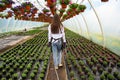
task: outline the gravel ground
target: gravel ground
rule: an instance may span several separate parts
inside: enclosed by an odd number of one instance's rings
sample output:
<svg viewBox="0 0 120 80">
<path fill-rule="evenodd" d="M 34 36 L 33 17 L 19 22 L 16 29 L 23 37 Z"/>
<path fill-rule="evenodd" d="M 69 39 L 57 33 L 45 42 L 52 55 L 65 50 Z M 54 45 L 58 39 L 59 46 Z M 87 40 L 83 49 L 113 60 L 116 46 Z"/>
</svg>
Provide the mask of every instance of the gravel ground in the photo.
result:
<svg viewBox="0 0 120 80">
<path fill-rule="evenodd" d="M 28 38 L 30 36 L 19 36 L 14 35 L 0 39 L 0 50 L 1 50 L 8 46 L 11 46 L 19 42 L 24 39 Z"/>
</svg>

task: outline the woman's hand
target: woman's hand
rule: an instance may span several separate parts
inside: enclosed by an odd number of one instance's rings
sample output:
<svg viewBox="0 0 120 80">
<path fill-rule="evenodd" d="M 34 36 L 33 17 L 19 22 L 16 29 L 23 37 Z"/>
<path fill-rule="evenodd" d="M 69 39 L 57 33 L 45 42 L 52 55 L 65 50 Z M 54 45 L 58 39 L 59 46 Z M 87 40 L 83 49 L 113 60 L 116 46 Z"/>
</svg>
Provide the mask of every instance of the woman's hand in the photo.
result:
<svg viewBox="0 0 120 80">
<path fill-rule="evenodd" d="M 51 45 L 51 42 L 48 42 L 48 47 L 52 46 Z"/>
<path fill-rule="evenodd" d="M 63 42 L 63 49 L 67 48 L 66 47 L 66 42 Z"/>
</svg>

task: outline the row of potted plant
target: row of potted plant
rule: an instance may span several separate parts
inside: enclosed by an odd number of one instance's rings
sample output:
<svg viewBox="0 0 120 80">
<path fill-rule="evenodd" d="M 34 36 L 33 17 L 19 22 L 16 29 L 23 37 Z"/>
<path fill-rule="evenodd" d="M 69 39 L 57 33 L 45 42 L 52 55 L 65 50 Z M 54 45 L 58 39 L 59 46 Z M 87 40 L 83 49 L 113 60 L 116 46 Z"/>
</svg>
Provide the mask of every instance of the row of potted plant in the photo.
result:
<svg viewBox="0 0 120 80">
<path fill-rule="evenodd" d="M 65 51 L 66 53 L 66 63 L 68 75 L 68 78 L 71 80 L 71 79 L 84 80 L 99 80 L 97 79 L 104 80 L 112 80 L 116 79 L 119 80 L 120 73 L 119 72 L 120 66 L 119 68 L 120 57 L 114 53 L 106 49 L 103 49 L 102 46 L 100 46 L 80 36 L 79 35 L 68 30 L 66 30 L 67 42 L 67 46 Z M 105 72 L 109 73 L 104 79 L 103 73 L 104 75 L 104 73 Z"/>
<path fill-rule="evenodd" d="M 26 41 L 25 43 L 15 46 L 17 47 L 12 48 L 4 53 L 0 54 L 0 63 L 1 61 L 0 70 L 0 78 L 1 80 L 6 79 L 18 80 L 18 79 L 22 78 L 22 80 L 30 79 L 31 80 L 43 80 L 45 78 L 46 74 L 47 66 L 49 61 L 50 53 L 50 49 L 46 46 L 39 45 L 39 43 L 34 45 L 35 44 L 31 42 L 30 44 L 26 44 Z M 44 31 L 37 35 L 40 36 L 32 39 L 35 39 L 43 36 L 47 36 L 46 31 L 44 33 Z M 47 37 L 45 38 L 46 37 L 40 39 L 46 39 L 47 41 Z M 44 43 L 46 43 L 45 41 Z"/>
</svg>

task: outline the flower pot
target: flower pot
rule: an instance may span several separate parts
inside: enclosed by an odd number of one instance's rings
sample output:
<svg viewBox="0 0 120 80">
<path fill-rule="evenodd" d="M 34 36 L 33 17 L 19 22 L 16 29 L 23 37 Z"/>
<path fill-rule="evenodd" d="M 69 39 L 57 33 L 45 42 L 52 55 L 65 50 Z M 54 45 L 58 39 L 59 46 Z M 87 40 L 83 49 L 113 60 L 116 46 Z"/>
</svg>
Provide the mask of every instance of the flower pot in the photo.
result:
<svg viewBox="0 0 120 80">
<path fill-rule="evenodd" d="M 26 5 L 26 10 L 30 11 L 31 7 L 28 5 Z"/>
<path fill-rule="evenodd" d="M 101 2 L 108 2 L 110 0 L 101 0 Z"/>
<path fill-rule="evenodd" d="M 106 79 L 104 75 L 101 75 L 100 78 L 100 80 L 105 80 Z"/>
<path fill-rule="evenodd" d="M 0 80 L 2 77 L 2 73 L 0 73 Z"/>
<path fill-rule="evenodd" d="M 68 6 L 66 4 L 61 4 L 62 9 L 64 9 Z"/>
<path fill-rule="evenodd" d="M 4 11 L 6 8 L 7 7 L 0 7 L 0 12 Z"/>
<path fill-rule="evenodd" d="M 110 66 L 108 69 L 109 74 L 110 73 L 112 72 L 112 68 Z"/>
<path fill-rule="evenodd" d="M 8 8 L 11 8 L 12 6 L 12 4 L 6 4 L 7 9 Z"/>
<path fill-rule="evenodd" d="M 54 15 L 55 13 L 55 8 L 50 8 L 51 13 Z"/>
<path fill-rule="evenodd" d="M 119 71 L 118 73 L 117 71 L 113 73 L 114 77 L 116 77 L 116 79 L 119 75 Z"/>
</svg>

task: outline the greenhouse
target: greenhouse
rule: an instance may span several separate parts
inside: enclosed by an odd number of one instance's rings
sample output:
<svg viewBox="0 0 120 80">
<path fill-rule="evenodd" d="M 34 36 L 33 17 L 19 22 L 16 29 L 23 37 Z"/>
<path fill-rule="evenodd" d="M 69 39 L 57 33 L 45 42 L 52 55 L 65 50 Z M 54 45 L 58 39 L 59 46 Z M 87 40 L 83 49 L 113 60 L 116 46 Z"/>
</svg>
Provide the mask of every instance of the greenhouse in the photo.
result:
<svg viewBox="0 0 120 80">
<path fill-rule="evenodd" d="M 120 80 L 120 0 L 0 0 L 0 80 Z M 57 15 L 58 16 L 58 20 L 54 17 Z M 52 36 L 58 37 L 57 39 Z M 56 43 L 57 47 L 54 46 Z M 55 50 L 58 50 L 56 53 Z M 57 58 L 60 57 L 60 60 Z M 60 46 L 60 53 L 59 51 Z M 62 36 L 62 40 L 61 37 L 59 37 Z"/>
</svg>

